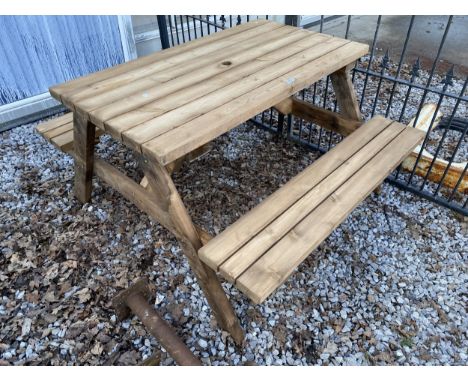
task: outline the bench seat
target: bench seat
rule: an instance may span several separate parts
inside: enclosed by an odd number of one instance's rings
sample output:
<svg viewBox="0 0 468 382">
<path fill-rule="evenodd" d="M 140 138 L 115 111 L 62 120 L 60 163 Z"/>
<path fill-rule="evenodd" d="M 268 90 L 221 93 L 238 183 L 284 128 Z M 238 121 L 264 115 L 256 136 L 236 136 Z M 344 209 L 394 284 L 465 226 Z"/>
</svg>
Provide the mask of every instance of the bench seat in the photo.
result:
<svg viewBox="0 0 468 382">
<path fill-rule="evenodd" d="M 44 122 L 37 125 L 36 130 L 50 142 L 59 149 L 64 152 L 68 153 L 73 150 L 73 113 L 68 113 L 61 116 Z M 96 128 L 96 138 L 105 133 L 101 128 Z"/>
<path fill-rule="evenodd" d="M 224 231 L 200 248 L 199 255 L 202 261 L 240 289 L 255 303 L 261 303 L 288 278 L 293 271 L 354 209 L 365 198 L 388 176 L 423 139 L 424 133 L 418 130 L 381 117 L 375 117 L 363 125 L 328 152 Z"/>
</svg>

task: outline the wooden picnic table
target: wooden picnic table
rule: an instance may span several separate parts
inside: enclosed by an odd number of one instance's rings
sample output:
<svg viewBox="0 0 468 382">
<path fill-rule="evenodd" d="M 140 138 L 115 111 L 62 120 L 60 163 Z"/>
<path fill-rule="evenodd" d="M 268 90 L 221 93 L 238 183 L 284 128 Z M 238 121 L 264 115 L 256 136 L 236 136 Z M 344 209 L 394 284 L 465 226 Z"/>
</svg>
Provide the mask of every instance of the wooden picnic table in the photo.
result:
<svg viewBox="0 0 468 382">
<path fill-rule="evenodd" d="M 380 118 L 364 128 L 349 74 L 350 66 L 369 51 L 367 45 L 259 19 L 135 60 L 52 87 L 49 92 L 72 111 L 73 115 L 38 130 L 63 150 L 66 144 L 72 145 L 75 162 L 75 194 L 82 203 L 90 201 L 93 173 L 104 180 L 169 230 L 176 236 L 220 326 L 231 333 L 237 343 L 242 343 L 243 331 L 217 276 L 216 271 L 233 282 L 255 302 L 261 302 L 281 284 L 293 270 L 352 210 L 418 142 L 403 143 L 413 136 L 399 124 Z M 346 135 L 360 127 L 341 150 L 332 150 L 325 161 L 319 161 L 266 200 L 266 207 L 262 204 L 213 240 L 204 230 L 194 224 L 171 178 L 171 172 L 183 160 L 217 137 L 274 105 L 281 113 L 292 113 Z M 102 133 L 109 134 L 138 154 L 146 178 L 140 185 L 106 162 L 94 156 L 95 136 Z M 291 96 L 327 75 L 331 76 L 340 114 L 310 105 Z M 319 236 L 302 235 L 308 242 L 296 239 L 299 231 L 294 230 L 308 213 L 325 201 L 322 213 L 328 219 L 322 227 L 316 227 Z M 359 171 L 367 173 L 367 185 L 362 191 L 343 194 L 340 188 L 350 173 Z M 291 258 L 279 269 L 274 269 L 277 254 L 264 256 L 278 242 L 282 253 L 291 252 Z M 336 193 L 330 201 L 328 188 L 314 187 L 325 180 L 332 182 Z M 314 195 L 296 209 L 292 206 L 313 191 Z M 342 195 L 346 203 L 338 205 L 335 199 Z M 327 180 L 334 170 L 343 172 Z M 260 268 L 258 258 L 267 263 Z M 286 223 L 277 217 L 285 215 Z"/>
</svg>

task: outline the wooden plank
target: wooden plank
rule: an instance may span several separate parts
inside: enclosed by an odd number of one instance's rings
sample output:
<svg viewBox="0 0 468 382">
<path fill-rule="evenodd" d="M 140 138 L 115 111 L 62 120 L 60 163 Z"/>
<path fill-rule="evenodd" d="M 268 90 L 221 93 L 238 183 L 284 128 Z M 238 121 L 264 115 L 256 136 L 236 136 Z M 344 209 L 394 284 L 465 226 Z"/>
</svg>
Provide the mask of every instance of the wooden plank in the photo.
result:
<svg viewBox="0 0 468 382">
<path fill-rule="evenodd" d="M 416 116 L 411 119 L 407 125 L 418 129 L 427 133 L 430 128 L 436 127 L 443 116 L 443 113 L 438 109 L 437 104 L 432 103 L 428 103 L 423 106 L 419 114 L 416 125 L 415 124 Z"/>
<path fill-rule="evenodd" d="M 424 136 L 414 129 L 406 128 L 371 160 L 321 204 L 282 239 L 277 243 L 244 273 L 239 277 L 236 283 L 237 287 L 246 294 L 256 303 L 262 303 L 278 286 L 282 284 L 297 266 L 338 226 L 361 201 L 370 194 L 411 151 Z"/>
<path fill-rule="evenodd" d="M 309 122 L 315 123 L 328 130 L 336 132 L 344 136 L 349 135 L 363 124 L 363 122 L 350 119 L 344 118 L 339 114 L 316 106 L 302 100 L 293 98 L 292 103 L 292 114 Z"/>
<path fill-rule="evenodd" d="M 243 343 L 244 335 L 237 317 L 227 297 L 215 272 L 200 260 L 197 251 L 202 246 L 202 242 L 198 232 L 190 217 L 174 184 L 166 169 L 157 163 L 153 163 L 142 157 L 140 162 L 148 181 L 150 190 L 165 204 L 164 208 L 168 212 L 174 228 L 173 232 L 178 240 L 197 279 L 199 284 L 205 295 L 219 325 L 225 330 L 231 333 L 235 341 L 239 345 Z"/>
<path fill-rule="evenodd" d="M 110 123 L 116 130 L 120 130 L 118 126 L 123 125 L 122 129 L 132 127 L 154 117 L 152 111 L 162 112 L 172 109 L 210 92 L 250 73 L 259 68 L 263 67 L 267 64 L 261 57 L 279 48 L 288 48 L 292 44 L 307 37 L 312 38 L 310 34 L 302 30 L 296 30 L 264 44 L 258 45 L 251 49 L 243 49 L 237 54 L 230 55 L 229 60 L 213 61 L 196 70 L 191 71 L 185 74 L 169 80 L 155 87 L 147 88 L 104 106 L 90 111 L 91 120 L 99 126 L 106 125 L 106 121 L 113 119 Z M 229 62 L 231 65 L 223 65 L 222 62 Z M 159 106 L 158 102 L 163 102 L 165 106 Z M 290 51 L 295 52 L 296 44 Z"/>
<path fill-rule="evenodd" d="M 65 142 L 65 138 L 61 138 L 62 134 L 63 135 L 69 136 L 65 134 L 73 130 L 73 122 L 66 124 L 58 127 L 52 130 L 50 130 L 42 134 L 46 139 L 50 141 L 59 142 L 57 139 L 60 139 L 60 142 L 64 142 Z M 97 137 L 103 134 L 105 132 L 101 129 L 96 127 L 96 137 Z M 72 138 L 71 141 L 73 140 Z"/>
<path fill-rule="evenodd" d="M 106 183 L 120 193 L 128 200 L 133 203 L 142 211 L 146 213 L 153 219 L 171 232 L 175 231 L 171 218 L 163 205 L 156 200 L 153 193 L 145 189 L 145 186 L 137 184 L 133 180 L 105 161 L 99 158 L 95 158 L 94 167 L 95 174 Z M 213 237 L 201 227 L 195 226 L 196 229 L 203 243 L 207 243 Z M 146 184 L 148 181 L 145 176 Z"/>
<path fill-rule="evenodd" d="M 340 112 L 343 116 L 352 120 L 361 121 L 362 119 L 359 106 L 351 79 L 350 74 L 351 66 L 347 66 L 339 69 L 330 76 Z"/>
<path fill-rule="evenodd" d="M 71 126 L 71 129 L 62 134 L 56 136 L 50 139 L 50 142 L 56 146 L 60 150 L 67 153 L 73 151 L 74 145 L 74 139 L 73 126 Z M 105 133 L 100 129 L 96 128 L 95 135 L 95 144 L 98 143 L 98 137 Z"/>
<path fill-rule="evenodd" d="M 72 123 L 73 119 L 73 115 L 72 113 L 68 113 L 64 115 L 57 118 L 54 118 L 45 122 L 43 122 L 37 125 L 36 129 L 39 133 L 44 134 L 49 131 L 57 128 L 58 127 L 65 125 L 69 123 Z"/>
<path fill-rule="evenodd" d="M 237 42 L 230 42 L 231 45 L 227 46 L 200 56 L 195 56 L 179 64 L 174 64 L 170 63 L 175 60 L 170 58 L 169 66 L 163 70 L 154 66 L 148 69 L 149 72 L 144 75 L 139 74 L 138 78 L 132 78 L 117 86 L 110 84 L 107 89 L 100 89 L 99 93 L 85 97 L 81 96 L 81 100 L 75 100 L 75 108 L 90 113 L 94 110 L 121 100 L 125 97 L 139 95 L 140 100 L 147 103 L 152 102 L 154 94 L 159 95 L 158 89 L 161 85 L 185 75 L 189 75 L 195 71 L 203 70 L 212 63 L 216 63 L 218 68 L 226 70 L 230 68 L 220 63 L 229 61 L 231 56 L 251 49 L 255 50 L 260 46 L 266 42 L 267 36 L 273 40 L 298 31 L 293 28 L 288 26 L 281 26 L 274 24 L 269 24 L 264 26 L 272 29 L 253 35 L 247 39 Z M 192 85 L 197 78 L 194 78 L 186 86 Z M 162 61 L 160 65 L 166 64 Z M 198 52 L 192 52 L 193 55 Z"/>
<path fill-rule="evenodd" d="M 73 122 L 74 128 L 73 132 L 74 146 L 75 177 L 74 181 L 75 195 L 81 203 L 86 203 L 91 199 L 93 167 L 95 135 L 95 126 L 90 123 L 86 117 L 78 113 L 74 112 L 73 115 Z"/>
<path fill-rule="evenodd" d="M 217 108 L 253 91 L 264 84 L 277 79 L 296 68 L 319 59 L 328 53 L 336 51 L 343 46 L 349 45 L 346 40 L 338 39 L 332 39 L 320 43 L 289 57 L 286 59 L 270 65 L 238 81 L 206 95 L 172 111 L 150 120 L 122 133 L 123 141 L 135 149 L 139 149 L 140 145 L 146 142 L 172 130 L 203 115 L 208 115 Z"/>
<path fill-rule="evenodd" d="M 116 100 L 116 88 L 121 92 L 126 91 L 128 95 L 133 92 L 146 87 L 153 86 L 158 83 L 157 78 L 164 78 L 165 71 L 179 71 L 185 73 L 189 70 L 201 67 L 210 60 L 211 55 L 215 56 L 219 58 L 229 54 L 229 49 L 233 49 L 238 48 L 249 39 L 261 34 L 265 40 L 268 33 L 280 28 L 286 31 L 293 29 L 276 23 L 268 23 L 232 36 L 202 46 L 168 58 L 160 60 L 149 65 L 133 70 L 125 72 L 117 76 L 98 82 L 96 82 L 89 86 L 62 96 L 62 101 L 67 105 L 78 107 L 83 111 L 87 111 L 91 107 L 96 107 L 104 105 L 93 103 L 90 105 L 87 99 L 91 97 L 96 102 L 100 95 L 106 100 Z M 154 79 L 153 80 L 153 76 L 158 76 Z"/>
<path fill-rule="evenodd" d="M 42 135 L 49 141 L 54 138 L 63 134 L 70 131 L 73 131 L 73 123 L 72 121 L 68 123 L 57 127 L 56 128 L 43 133 Z"/>
<path fill-rule="evenodd" d="M 270 248 L 277 242 L 314 209 L 328 197 L 349 178 L 369 161 L 403 130 L 406 126 L 399 124 L 387 127 L 387 128 L 365 146 L 358 151 L 333 172 L 329 174 L 306 194 L 298 200 L 286 210 L 277 218 L 255 236 L 219 267 L 221 273 L 226 279 L 232 283 Z"/>
<path fill-rule="evenodd" d="M 62 151 L 67 152 L 72 151 L 74 146 L 74 139 L 73 127 L 72 129 L 66 132 L 65 133 L 55 137 L 50 140 L 52 144 L 53 144 Z"/>
<path fill-rule="evenodd" d="M 73 113 L 69 113 L 65 115 L 46 122 L 47 126 L 40 131 L 37 129 L 40 134 L 49 141 L 62 151 L 68 152 L 73 150 Z M 96 139 L 105 132 L 97 127 L 95 134 Z M 54 124 L 50 124 L 47 122 L 51 122 L 54 121 Z"/>
<path fill-rule="evenodd" d="M 144 144 L 143 151 L 152 156 L 162 164 L 166 164 L 174 160 L 199 146 L 212 140 L 218 136 L 279 102 L 285 98 L 299 91 L 342 66 L 354 61 L 367 52 L 368 46 L 363 44 L 351 42 L 327 54 L 279 77 L 209 112 Z"/>
<path fill-rule="evenodd" d="M 246 243 L 255 235 L 263 229 L 318 183 L 327 175 L 335 170 L 388 126 L 389 122 L 382 117 L 377 116 L 356 131 L 292 179 L 285 185 L 271 195 L 261 203 L 219 234 L 199 251 L 199 257 L 213 269 L 218 270 L 218 266 Z"/>
<path fill-rule="evenodd" d="M 148 215 L 167 229 L 172 232 L 175 230 L 170 216 L 163 206 L 155 200 L 154 196 L 143 187 L 139 185 L 118 170 L 113 166 L 101 159 L 95 158 L 94 169 L 97 176 L 113 188 L 119 192 L 128 200 L 135 204 L 139 209 L 148 214 Z"/>
<path fill-rule="evenodd" d="M 159 129 L 168 129 L 176 127 L 177 121 L 184 121 L 190 117 L 190 109 L 198 115 L 211 109 L 215 103 L 219 104 L 224 99 L 229 99 L 249 88 L 256 86 L 258 82 L 257 75 L 275 76 L 274 72 L 278 66 L 273 65 L 283 65 L 284 60 L 295 55 L 300 55 L 312 44 L 329 42 L 331 37 L 320 35 L 308 35 L 308 37 L 295 42 L 291 42 L 289 46 L 275 50 L 253 60 L 233 68 L 217 76 L 213 75 L 209 80 L 184 88 L 161 99 L 150 103 L 116 118 L 111 119 L 105 123 L 105 127 L 112 134 L 119 137 L 123 132 L 128 131 L 134 127 L 143 133 L 152 137 L 152 131 L 159 132 L 153 128 L 156 124 Z M 160 91 L 166 92 L 167 86 L 172 89 L 174 84 L 179 88 L 185 83 L 185 79 L 179 78 L 160 87 Z M 250 80 L 254 82 L 244 83 Z M 160 119 L 154 120 L 160 115 Z"/>
<path fill-rule="evenodd" d="M 198 226 L 195 226 L 201 241 L 203 245 L 204 245 L 210 241 L 213 237 L 213 236 L 202 228 Z"/>
<path fill-rule="evenodd" d="M 120 139 L 120 134 L 125 131 L 137 125 L 148 121 L 200 97 L 208 94 L 243 78 L 274 63 L 282 60 L 292 55 L 302 51 L 311 43 L 315 41 L 324 41 L 330 39 L 326 37 L 313 35 L 300 40 L 296 42 L 291 42 L 289 46 L 268 53 L 253 60 L 233 68 L 219 75 L 213 75 L 210 79 L 199 82 L 197 85 L 186 88 L 182 85 L 192 81 L 191 74 L 177 79 L 164 84 L 159 87 L 158 91 L 164 94 L 172 91 L 175 87 L 181 90 L 171 94 L 155 102 L 150 103 L 144 106 L 107 121 L 104 127 L 112 134 Z M 208 66 L 206 72 L 200 71 L 192 75 L 211 76 L 211 71 Z"/>
<path fill-rule="evenodd" d="M 279 111 L 279 112 L 285 115 L 293 113 L 292 112 L 292 103 L 293 97 L 289 97 L 287 98 L 286 98 L 279 103 L 273 106 Z"/>
<path fill-rule="evenodd" d="M 166 50 L 156 52 L 147 56 L 94 73 L 60 84 L 52 86 L 49 91 L 53 97 L 60 101 L 62 96 L 99 81 L 114 77 L 131 70 L 136 69 L 185 52 L 228 37 L 269 22 L 265 20 L 256 20 L 206 36 L 202 39 L 196 39 L 191 41 L 171 48 Z"/>
</svg>

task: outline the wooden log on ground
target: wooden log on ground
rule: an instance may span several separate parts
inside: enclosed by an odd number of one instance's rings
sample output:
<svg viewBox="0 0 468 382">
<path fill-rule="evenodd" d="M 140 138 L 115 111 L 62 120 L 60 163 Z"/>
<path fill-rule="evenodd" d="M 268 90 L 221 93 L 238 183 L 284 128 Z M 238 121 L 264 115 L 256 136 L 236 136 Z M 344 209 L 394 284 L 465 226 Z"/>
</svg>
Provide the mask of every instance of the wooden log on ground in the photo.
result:
<svg viewBox="0 0 468 382">
<path fill-rule="evenodd" d="M 131 311 L 138 317 L 146 328 L 160 343 L 179 365 L 192 366 L 202 366 L 201 362 L 193 354 L 177 335 L 173 327 L 168 324 L 148 302 L 149 290 L 147 280 L 142 278 L 125 290 L 119 293 L 112 301 L 119 319 L 125 319 Z"/>
<path fill-rule="evenodd" d="M 416 165 L 416 161 L 421 151 L 421 145 L 418 145 L 408 157 L 402 162 L 402 168 L 411 173 L 416 166 L 415 174 L 422 177 L 426 176 L 433 161 L 431 170 L 427 178 L 431 181 L 437 183 L 443 181 L 443 185 L 451 189 L 455 188 L 461 177 L 468 162 L 452 162 L 448 168 L 449 163 L 446 159 L 438 158 L 434 159 L 434 155 L 425 149 L 422 150 L 421 157 Z M 437 125 L 442 117 L 440 110 L 434 118 L 437 107 L 435 104 L 426 104 L 421 110 L 417 123 L 414 127 L 427 133 L 431 127 L 431 122 L 434 117 L 433 127 Z M 468 193 L 468 173 L 465 174 L 458 187 L 457 190 L 463 194 Z M 415 118 L 407 125 L 413 127 Z M 447 174 L 443 177 L 447 169 Z"/>
</svg>

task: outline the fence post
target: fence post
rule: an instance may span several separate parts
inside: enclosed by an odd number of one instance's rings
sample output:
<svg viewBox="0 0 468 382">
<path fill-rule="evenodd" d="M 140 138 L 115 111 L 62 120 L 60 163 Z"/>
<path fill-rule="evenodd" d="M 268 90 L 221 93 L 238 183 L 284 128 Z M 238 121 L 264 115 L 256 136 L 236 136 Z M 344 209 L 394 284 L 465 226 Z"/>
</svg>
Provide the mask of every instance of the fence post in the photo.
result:
<svg viewBox="0 0 468 382">
<path fill-rule="evenodd" d="M 165 49 L 170 48 L 169 36 L 168 31 L 166 17 L 165 15 L 157 15 L 157 19 L 160 37 L 160 38 L 162 49 Z"/>
<path fill-rule="evenodd" d="M 299 25 L 299 15 L 285 15 L 285 24 L 288 25 L 294 26 L 298 27 Z"/>
</svg>

